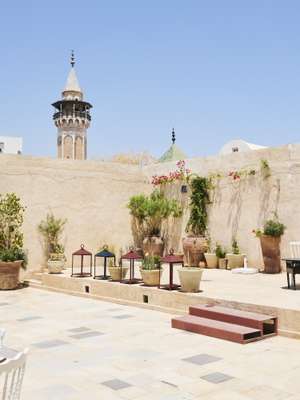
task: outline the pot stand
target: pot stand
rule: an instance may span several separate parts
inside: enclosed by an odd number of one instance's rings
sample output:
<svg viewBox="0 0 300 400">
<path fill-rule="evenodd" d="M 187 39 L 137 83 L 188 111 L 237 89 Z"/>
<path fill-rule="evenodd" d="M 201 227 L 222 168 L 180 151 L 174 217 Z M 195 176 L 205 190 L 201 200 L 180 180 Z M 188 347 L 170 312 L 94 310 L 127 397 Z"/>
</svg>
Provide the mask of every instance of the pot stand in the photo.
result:
<svg viewBox="0 0 300 400">
<path fill-rule="evenodd" d="M 181 286 L 173 283 L 173 269 L 174 263 L 169 263 L 169 284 L 161 285 L 159 283 L 159 287 L 160 289 L 169 290 L 178 290 Z M 183 267 L 183 262 L 182 265 Z M 177 262 L 176 264 L 178 264 Z"/>
<path fill-rule="evenodd" d="M 107 257 L 104 257 L 103 274 L 104 275 L 96 275 L 96 266 L 97 268 L 96 262 L 97 256 L 94 256 L 94 279 L 103 280 L 107 280 L 111 278 L 110 275 L 107 275 Z M 114 259 L 115 261 L 115 257 L 113 257 Z"/>
<path fill-rule="evenodd" d="M 127 284 L 138 284 L 142 282 L 142 279 L 135 278 L 134 275 L 135 270 L 134 261 L 135 261 L 134 259 L 130 259 L 129 274 L 129 279 L 123 279 L 121 278 L 120 283 Z M 121 264 L 121 276 L 122 278 L 122 262 Z"/>
</svg>

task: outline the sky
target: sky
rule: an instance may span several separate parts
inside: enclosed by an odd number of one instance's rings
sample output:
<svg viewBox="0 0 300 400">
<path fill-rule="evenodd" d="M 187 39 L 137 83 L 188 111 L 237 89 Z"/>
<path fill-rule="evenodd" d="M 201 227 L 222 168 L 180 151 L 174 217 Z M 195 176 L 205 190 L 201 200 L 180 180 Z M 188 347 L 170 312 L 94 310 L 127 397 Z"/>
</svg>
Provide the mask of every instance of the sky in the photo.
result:
<svg viewBox="0 0 300 400">
<path fill-rule="evenodd" d="M 158 157 L 171 145 L 171 131 L 174 126 L 178 144 L 189 157 L 216 154 L 225 142 L 237 138 L 262 145 L 271 146 L 299 142 L 300 129 L 300 2 L 288 0 L 205 0 L 91 0 L 11 1 L 0 0 L 0 135 L 22 136 L 24 141 L 23 154 L 56 157 L 56 129 L 52 120 L 53 109 L 51 103 L 60 99 L 70 67 L 69 60 L 71 48 L 75 51 L 76 62 L 75 69 L 86 100 L 93 104 L 91 126 L 88 132 L 88 158 L 103 158 L 118 153 L 147 151 Z"/>
</svg>

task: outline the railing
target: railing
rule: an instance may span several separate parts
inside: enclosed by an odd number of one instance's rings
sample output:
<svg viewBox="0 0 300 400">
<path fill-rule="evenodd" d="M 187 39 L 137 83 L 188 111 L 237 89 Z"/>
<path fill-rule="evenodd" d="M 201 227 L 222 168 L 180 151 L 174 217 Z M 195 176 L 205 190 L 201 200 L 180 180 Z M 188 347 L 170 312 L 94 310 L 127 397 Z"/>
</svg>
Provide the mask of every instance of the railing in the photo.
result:
<svg viewBox="0 0 300 400">
<path fill-rule="evenodd" d="M 91 118 L 91 117 L 89 113 L 84 111 L 76 111 L 72 112 L 67 112 L 69 113 L 63 112 L 58 112 L 54 113 L 53 118 L 54 120 L 60 118 L 66 118 L 66 119 L 70 118 L 74 118 L 78 117 L 81 118 L 85 118 L 89 120 L 90 122 Z"/>
</svg>

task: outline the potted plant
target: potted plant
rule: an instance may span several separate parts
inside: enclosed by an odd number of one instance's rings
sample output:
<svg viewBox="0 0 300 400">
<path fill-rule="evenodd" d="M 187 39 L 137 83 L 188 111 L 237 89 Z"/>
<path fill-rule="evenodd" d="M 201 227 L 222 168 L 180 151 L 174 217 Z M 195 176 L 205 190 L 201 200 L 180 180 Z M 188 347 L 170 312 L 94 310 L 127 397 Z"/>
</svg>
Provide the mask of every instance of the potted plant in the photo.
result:
<svg viewBox="0 0 300 400">
<path fill-rule="evenodd" d="M 211 240 L 209 237 L 207 240 L 208 247 L 208 251 L 204 253 L 207 268 L 217 268 L 218 266 L 218 258 L 216 255 L 215 248 L 213 251 L 212 247 Z"/>
<path fill-rule="evenodd" d="M 49 273 L 61 273 L 64 267 L 66 259 L 64 253 L 64 246 L 60 243 L 60 238 L 67 220 L 65 219 L 56 218 L 52 213 L 46 215 L 46 220 L 41 221 L 38 227 L 39 232 L 43 235 L 44 240 L 45 254 L 47 260 L 47 264 Z"/>
<path fill-rule="evenodd" d="M 110 258 L 108 267 L 110 276 L 112 281 L 119 281 L 125 279 L 126 275 L 128 271 L 129 267 L 124 265 L 120 266 L 114 265 L 114 262 L 112 258 L 111 260 Z"/>
<path fill-rule="evenodd" d="M 278 218 L 276 214 L 274 214 L 274 218 L 266 221 L 264 225 L 263 230 L 258 229 L 254 231 L 255 235 L 260 238 L 261 247 L 263 256 L 264 266 L 264 273 L 277 273 L 281 272 L 280 244 L 281 236 L 283 235 L 286 228 L 285 225 L 279 222 Z"/>
<path fill-rule="evenodd" d="M 187 224 L 186 231 L 189 235 L 183 239 L 183 249 L 186 263 L 191 266 L 199 266 L 199 262 L 204 259 L 204 254 L 208 247 L 207 241 L 205 237 L 207 226 L 207 222 L 208 216 L 207 207 L 210 202 L 209 195 L 209 191 L 211 187 L 211 183 L 208 178 L 199 176 L 194 176 L 190 178 L 191 195 L 190 202 L 190 216 Z"/>
<path fill-rule="evenodd" d="M 218 267 L 221 269 L 227 269 L 227 263 L 228 261 L 226 257 L 226 249 L 221 246 L 221 245 L 217 243 L 215 253 L 218 260 Z"/>
<path fill-rule="evenodd" d="M 243 267 L 244 263 L 245 254 L 241 254 L 240 251 L 236 238 L 233 238 L 232 241 L 232 253 L 228 253 L 227 252 L 226 257 L 228 260 L 228 269 L 241 268 Z"/>
<path fill-rule="evenodd" d="M 145 255 L 140 270 L 144 284 L 147 286 L 157 286 L 159 285 L 162 272 L 163 271 L 160 262 L 160 257 L 155 255 L 154 256 L 150 255 Z"/>
<path fill-rule="evenodd" d="M 158 190 L 154 190 L 149 196 L 139 195 L 131 197 L 128 206 L 129 209 L 134 221 L 133 225 L 136 229 L 132 232 L 134 237 L 139 237 L 144 254 L 162 256 L 164 249 L 164 242 L 162 234 L 162 225 L 170 217 L 176 218 L 182 216 L 182 209 L 180 205 L 176 200 L 167 198 Z"/>
<path fill-rule="evenodd" d="M 18 287 L 19 283 L 20 268 L 26 266 L 26 256 L 23 247 L 23 235 L 20 229 L 23 223 L 23 216 L 25 209 L 22 205 L 20 199 L 13 193 L 9 193 L 5 195 L 0 195 L 0 289 L 3 290 L 14 289 Z"/>
</svg>

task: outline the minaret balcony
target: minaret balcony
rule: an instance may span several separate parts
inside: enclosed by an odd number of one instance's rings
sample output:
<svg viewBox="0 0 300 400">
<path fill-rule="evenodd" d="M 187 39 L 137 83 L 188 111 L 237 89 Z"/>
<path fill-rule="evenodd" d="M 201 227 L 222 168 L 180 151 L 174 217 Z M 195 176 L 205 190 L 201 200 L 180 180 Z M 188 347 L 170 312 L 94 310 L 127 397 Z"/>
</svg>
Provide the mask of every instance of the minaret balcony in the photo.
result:
<svg viewBox="0 0 300 400">
<path fill-rule="evenodd" d="M 89 121 L 91 121 L 91 117 L 89 113 L 84 111 L 75 111 L 70 113 L 64 112 L 58 112 L 54 113 L 53 118 L 54 120 L 66 118 L 66 119 L 71 118 L 81 118 L 86 119 Z"/>
</svg>

